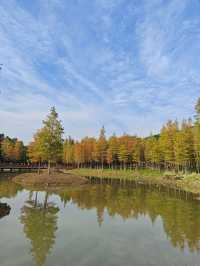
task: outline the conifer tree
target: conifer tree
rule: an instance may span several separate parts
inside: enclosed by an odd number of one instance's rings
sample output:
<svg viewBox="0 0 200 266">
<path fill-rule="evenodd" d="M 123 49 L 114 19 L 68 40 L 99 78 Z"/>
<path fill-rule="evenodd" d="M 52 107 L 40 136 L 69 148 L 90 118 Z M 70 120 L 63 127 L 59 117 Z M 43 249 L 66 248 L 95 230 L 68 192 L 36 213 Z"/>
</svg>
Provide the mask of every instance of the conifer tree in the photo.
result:
<svg viewBox="0 0 200 266">
<path fill-rule="evenodd" d="M 85 138 L 81 141 L 83 152 L 83 157 L 84 163 L 89 164 L 91 168 L 91 166 L 93 161 L 93 152 L 94 154 L 96 140 L 93 138 L 85 137 L 87 138 Z"/>
<path fill-rule="evenodd" d="M 76 142 L 74 148 L 74 159 L 77 164 L 78 168 L 82 165 L 80 164 L 84 162 L 83 154 L 83 151 L 82 144 L 78 142 Z"/>
<path fill-rule="evenodd" d="M 107 149 L 107 143 L 105 135 L 105 130 L 104 125 L 100 131 L 99 139 L 98 140 L 96 144 L 95 151 L 95 156 L 98 162 L 100 162 L 102 167 L 103 168 L 105 161 L 106 163 Z"/>
<path fill-rule="evenodd" d="M 121 164 L 121 168 L 124 168 L 124 170 L 127 163 L 128 163 L 129 157 L 129 153 L 127 148 L 125 144 L 121 144 L 119 148 L 119 160 Z"/>
<path fill-rule="evenodd" d="M 195 107 L 196 113 L 195 119 L 194 136 L 195 153 L 196 163 L 196 167 L 198 172 L 200 172 L 200 98 L 199 98 Z"/>
<path fill-rule="evenodd" d="M 136 141 L 136 142 L 132 150 L 131 159 L 132 157 L 132 163 L 136 164 L 137 166 L 140 165 L 141 161 L 143 161 L 145 160 L 141 157 L 143 157 L 142 154 L 143 156 L 142 142 L 138 137 Z"/>
<path fill-rule="evenodd" d="M 145 155 L 146 163 L 148 163 L 155 167 L 160 167 L 163 160 L 163 157 L 161 149 L 160 140 L 155 137 L 156 136 L 152 136 L 148 138 L 145 143 Z"/>
<path fill-rule="evenodd" d="M 43 150 L 43 132 L 42 130 L 38 130 L 36 134 L 34 135 L 33 140 L 29 145 L 28 148 L 28 156 L 31 162 L 36 163 L 38 163 L 38 174 L 40 174 L 40 166 L 41 162 L 45 161 L 46 157 Z"/>
<path fill-rule="evenodd" d="M 14 144 L 12 140 L 7 137 L 2 141 L 1 147 L 2 153 L 4 160 L 9 161 L 13 161 L 14 159 Z"/>
<path fill-rule="evenodd" d="M 174 146 L 175 142 L 176 134 L 178 130 L 178 125 L 177 121 L 173 122 L 174 121 L 168 121 L 166 125 L 162 128 L 160 136 L 160 141 L 161 149 L 163 154 L 165 165 L 166 166 L 172 168 L 174 167 L 175 163 L 175 151 Z"/>
<path fill-rule="evenodd" d="M 74 141 L 69 135 L 69 138 L 65 140 L 64 144 L 63 145 L 63 161 L 68 164 L 72 164 L 74 161 Z"/>
<path fill-rule="evenodd" d="M 50 113 L 47 117 L 47 119 L 43 121 L 43 127 L 40 131 L 39 135 L 38 136 L 40 145 L 38 146 L 37 146 L 39 150 L 39 154 L 41 151 L 43 159 L 47 161 L 48 161 L 48 174 L 50 174 L 51 161 L 52 162 L 56 162 L 60 160 L 61 160 L 62 156 L 63 148 L 63 141 L 62 136 L 64 131 L 60 120 L 58 120 L 58 115 L 55 109 L 55 107 L 52 107 Z"/>
<path fill-rule="evenodd" d="M 108 164 L 113 166 L 113 164 L 116 164 L 118 160 L 119 148 L 119 143 L 117 137 L 114 135 L 110 137 L 108 141 L 107 158 L 107 162 Z"/>
</svg>

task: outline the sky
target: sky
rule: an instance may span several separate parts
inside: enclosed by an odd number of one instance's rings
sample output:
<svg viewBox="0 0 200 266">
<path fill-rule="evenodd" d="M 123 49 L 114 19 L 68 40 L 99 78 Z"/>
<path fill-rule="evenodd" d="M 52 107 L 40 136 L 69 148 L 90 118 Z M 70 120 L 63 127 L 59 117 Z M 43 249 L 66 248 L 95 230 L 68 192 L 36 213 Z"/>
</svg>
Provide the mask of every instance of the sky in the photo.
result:
<svg viewBox="0 0 200 266">
<path fill-rule="evenodd" d="M 99 130 L 104 124 L 108 136 L 115 132 L 118 136 L 124 133 L 145 136 L 156 133 L 168 119 L 194 118 L 194 105 L 200 95 L 200 0 L 33 0 L 0 0 L 0 61 L 3 65 L 0 75 L 0 132 L 13 137 L 17 137 L 28 143 L 34 134 L 42 125 L 42 121 L 48 113 L 51 107 L 55 106 L 65 129 L 65 136 L 72 135 L 76 140 L 86 136 L 98 136 Z"/>
</svg>

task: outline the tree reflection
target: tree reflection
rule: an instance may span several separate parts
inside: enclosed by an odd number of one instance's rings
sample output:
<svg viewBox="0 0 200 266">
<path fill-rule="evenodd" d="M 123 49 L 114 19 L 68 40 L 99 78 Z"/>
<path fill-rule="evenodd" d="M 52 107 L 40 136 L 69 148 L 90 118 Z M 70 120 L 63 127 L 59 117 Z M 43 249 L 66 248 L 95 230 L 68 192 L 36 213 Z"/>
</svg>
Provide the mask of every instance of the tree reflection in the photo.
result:
<svg viewBox="0 0 200 266">
<path fill-rule="evenodd" d="M 55 242 L 55 233 L 57 229 L 57 215 L 59 208 L 52 203 L 48 203 L 48 197 L 49 195 L 47 191 L 45 194 L 44 201 L 40 202 L 38 199 L 38 192 L 34 192 L 34 197 L 30 193 L 29 199 L 26 203 L 26 205 L 22 208 L 21 221 L 24 226 L 24 230 L 26 237 L 30 239 L 32 247 L 31 252 L 33 256 L 37 266 L 41 266 L 45 263 L 47 256 L 50 252 Z"/>
<path fill-rule="evenodd" d="M 13 182 L 12 182 L 8 179 L 3 179 L 2 181 L 1 179 L 0 186 L 0 198 L 4 197 L 9 198 L 15 197 L 17 195 L 18 191 L 21 191 L 22 189 L 23 188 L 19 185 Z"/>
<path fill-rule="evenodd" d="M 186 201 L 174 194 L 174 195 L 143 186 L 139 186 L 136 188 L 123 188 L 119 186 L 99 185 L 94 186 L 89 186 L 82 189 L 78 189 L 59 193 L 61 200 L 65 202 L 70 200 L 80 208 L 83 209 L 89 209 L 96 208 L 97 216 L 97 220 L 100 226 L 103 222 L 103 216 L 105 211 L 111 216 L 120 215 L 125 220 L 131 218 L 137 219 L 140 215 L 147 215 L 151 220 L 153 224 L 159 216 L 162 218 L 163 226 L 165 231 L 173 246 L 183 249 L 187 246 L 189 247 L 191 251 L 197 250 L 200 251 L 200 204 L 194 201 Z"/>
</svg>

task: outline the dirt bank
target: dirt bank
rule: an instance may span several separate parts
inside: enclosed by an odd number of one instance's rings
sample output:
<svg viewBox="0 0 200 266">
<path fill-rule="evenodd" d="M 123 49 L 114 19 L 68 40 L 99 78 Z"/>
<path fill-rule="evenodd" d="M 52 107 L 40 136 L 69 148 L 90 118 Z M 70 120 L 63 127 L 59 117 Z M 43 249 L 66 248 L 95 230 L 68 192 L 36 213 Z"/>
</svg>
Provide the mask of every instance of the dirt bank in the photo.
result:
<svg viewBox="0 0 200 266">
<path fill-rule="evenodd" d="M 77 176 L 72 174 L 58 173 L 54 173 L 49 176 L 47 173 L 43 173 L 39 175 L 35 173 L 26 173 L 15 176 L 13 179 L 13 181 L 25 187 L 33 186 L 52 187 L 72 186 L 79 186 L 87 184 L 89 182 L 85 177 Z"/>
</svg>

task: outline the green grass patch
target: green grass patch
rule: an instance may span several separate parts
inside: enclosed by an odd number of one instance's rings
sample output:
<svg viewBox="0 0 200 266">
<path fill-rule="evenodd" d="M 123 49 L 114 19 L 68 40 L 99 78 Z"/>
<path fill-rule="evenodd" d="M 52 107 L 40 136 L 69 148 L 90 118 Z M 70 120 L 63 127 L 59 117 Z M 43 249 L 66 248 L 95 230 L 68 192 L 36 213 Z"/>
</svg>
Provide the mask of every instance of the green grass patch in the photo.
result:
<svg viewBox="0 0 200 266">
<path fill-rule="evenodd" d="M 78 169 L 73 169 L 66 172 L 69 173 L 81 176 L 88 177 L 110 178 L 115 179 L 134 180 L 138 181 L 151 182 L 160 185 L 160 184 L 172 187 L 176 187 L 189 192 L 195 193 L 200 195 L 200 175 L 195 173 L 189 174 L 178 174 L 172 171 L 161 171 L 154 169 L 149 169 L 127 170 L 123 170 L 101 169 L 93 169 L 82 168 Z"/>
<path fill-rule="evenodd" d="M 80 169 L 76 169 L 70 170 L 67 172 L 72 173 L 77 175 L 88 176 L 93 176 L 101 178 L 109 177 L 112 178 L 122 178 L 129 179 L 148 178 L 158 178 L 162 176 L 164 174 L 158 170 L 147 169 L 129 170 L 122 170 L 102 169 L 88 169 L 82 168 Z"/>
</svg>

